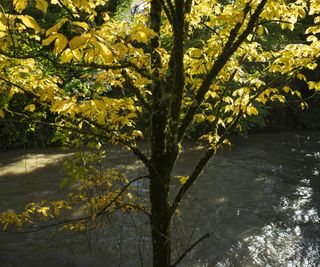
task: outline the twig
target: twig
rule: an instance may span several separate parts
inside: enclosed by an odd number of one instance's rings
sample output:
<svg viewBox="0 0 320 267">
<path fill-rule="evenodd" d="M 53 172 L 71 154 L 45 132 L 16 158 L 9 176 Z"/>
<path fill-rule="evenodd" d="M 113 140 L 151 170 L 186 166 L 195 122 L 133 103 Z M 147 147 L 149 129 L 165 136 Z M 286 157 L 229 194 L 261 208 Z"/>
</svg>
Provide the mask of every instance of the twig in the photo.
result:
<svg viewBox="0 0 320 267">
<path fill-rule="evenodd" d="M 196 241 L 189 247 L 183 252 L 173 265 L 170 266 L 173 267 L 174 267 L 178 265 L 183 259 L 187 254 L 189 252 L 198 244 L 203 240 L 210 237 L 210 235 L 211 234 L 207 233 L 204 235 Z"/>
</svg>

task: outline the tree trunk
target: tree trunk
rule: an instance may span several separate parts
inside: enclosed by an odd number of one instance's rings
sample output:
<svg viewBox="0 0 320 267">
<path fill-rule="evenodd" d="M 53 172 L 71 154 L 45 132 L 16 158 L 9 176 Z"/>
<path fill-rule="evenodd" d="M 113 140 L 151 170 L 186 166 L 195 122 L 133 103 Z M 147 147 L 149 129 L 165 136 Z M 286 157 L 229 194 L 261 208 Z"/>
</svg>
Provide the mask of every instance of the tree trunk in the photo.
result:
<svg viewBox="0 0 320 267">
<path fill-rule="evenodd" d="M 151 228 L 153 251 L 153 267 L 169 267 L 171 264 L 171 221 L 169 212 L 170 208 L 169 199 L 169 177 L 162 176 L 162 179 L 159 179 L 158 175 L 151 175 L 150 188 L 151 212 Z"/>
<path fill-rule="evenodd" d="M 151 0 L 150 17 L 150 27 L 157 35 L 150 41 L 151 51 L 151 65 L 154 71 L 153 76 L 159 78 L 153 83 L 152 90 L 152 108 L 150 124 L 151 126 L 151 163 L 153 167 L 150 171 L 150 191 L 151 213 L 150 219 L 153 251 L 153 267 L 170 267 L 171 263 L 171 222 L 170 213 L 169 190 L 170 177 L 172 168 L 172 163 L 167 156 L 167 135 L 166 131 L 168 124 L 168 118 L 171 100 L 171 91 L 160 78 L 159 70 L 162 63 L 160 54 L 157 50 L 160 46 L 160 41 L 161 15 L 162 10 L 161 1 L 157 0 Z"/>
</svg>

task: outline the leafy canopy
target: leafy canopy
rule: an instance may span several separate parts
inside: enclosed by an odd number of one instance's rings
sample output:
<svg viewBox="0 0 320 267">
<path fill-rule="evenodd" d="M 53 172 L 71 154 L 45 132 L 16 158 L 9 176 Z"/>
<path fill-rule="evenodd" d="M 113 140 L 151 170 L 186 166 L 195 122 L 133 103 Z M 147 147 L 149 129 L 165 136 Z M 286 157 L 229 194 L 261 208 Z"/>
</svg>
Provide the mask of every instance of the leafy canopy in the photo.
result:
<svg viewBox="0 0 320 267">
<path fill-rule="evenodd" d="M 118 21 L 105 12 L 98 12 L 109 1 L 77 0 L 38 0 L 34 1 L 14 0 L 1 5 L 0 18 L 0 117 L 16 113 L 10 109 L 10 101 L 18 94 L 24 94 L 32 99 L 32 103 L 25 106 L 24 111 L 16 116 L 28 116 L 38 111 L 56 114 L 54 124 L 57 128 L 57 136 L 62 142 L 80 146 L 84 143 L 97 147 L 107 143 L 120 144 L 131 150 L 152 170 L 150 162 L 139 149 L 136 141 L 144 136 L 141 121 L 145 116 L 149 117 L 158 112 L 165 112 L 167 120 L 164 127 L 165 143 L 180 144 L 190 127 L 205 123 L 206 131 L 202 137 L 208 145 L 208 151 L 213 153 L 224 144 L 229 144 L 228 136 L 232 131 L 241 130 L 241 121 L 259 114 L 259 108 L 271 101 L 285 102 L 288 95 L 294 95 L 301 98 L 300 92 L 289 87 L 290 80 L 296 79 L 305 80 L 312 90 L 320 91 L 320 82 L 308 81 L 301 71 L 306 68 L 315 70 L 320 52 L 320 42 L 317 37 L 320 30 L 320 5 L 318 0 L 264 0 L 260 1 L 244 0 L 227 1 L 209 0 L 185 1 L 183 29 L 179 40 L 179 15 L 178 8 L 170 1 L 161 1 L 162 9 L 160 30 L 153 27 L 150 18 L 152 14 L 148 0 L 141 11 Z M 291 31 L 295 29 L 296 23 L 307 16 L 313 16 L 314 24 L 306 29 L 306 43 L 295 43 L 282 46 L 263 46 L 268 40 L 268 28 L 272 26 Z M 37 212 L 46 215 L 49 209 L 57 216 L 61 207 L 71 207 L 67 202 L 53 202 L 48 207 L 33 205 L 26 207 L 26 214 Z M 119 191 L 113 191 L 100 196 L 102 205 L 94 201 L 94 217 L 105 209 Z M 1 219 L 5 229 L 10 224 L 20 225 L 29 215 L 19 219 L 12 213 L 7 213 Z M 66 79 L 66 73 L 73 68 L 76 76 L 87 89 L 80 89 Z M 194 181 L 188 182 L 189 176 L 178 176 L 183 186 L 189 187 Z M 49 16 L 58 13 L 56 21 L 52 22 Z M 161 90 L 161 97 L 157 99 L 157 90 Z M 159 40 L 158 45 L 154 45 L 154 40 Z M 301 99 L 302 107 L 306 104 Z"/>
</svg>

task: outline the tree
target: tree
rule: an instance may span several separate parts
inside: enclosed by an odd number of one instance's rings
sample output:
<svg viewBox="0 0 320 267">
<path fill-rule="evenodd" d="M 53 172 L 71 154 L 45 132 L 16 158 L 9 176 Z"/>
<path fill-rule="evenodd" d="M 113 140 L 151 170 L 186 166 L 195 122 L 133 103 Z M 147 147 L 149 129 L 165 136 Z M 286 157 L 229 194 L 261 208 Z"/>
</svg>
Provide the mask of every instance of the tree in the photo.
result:
<svg viewBox="0 0 320 267">
<path fill-rule="evenodd" d="M 268 27 L 279 27 L 292 31 L 298 20 L 306 16 L 320 13 L 320 6 L 316 0 L 256 0 L 219 1 L 215 0 L 149 0 L 144 10 L 125 20 L 114 20 L 106 13 L 99 13 L 99 24 L 96 20 L 97 12 L 107 1 L 75 0 L 36 0 L 35 7 L 43 13 L 39 21 L 28 13 L 34 2 L 25 0 L 13 0 L 3 7 L 0 16 L 0 43 L 1 93 L 6 96 L 0 111 L 1 118 L 10 112 L 10 100 L 17 94 L 27 94 L 34 102 L 25 107 L 25 113 L 16 116 L 28 116 L 43 106 L 56 115 L 55 126 L 58 130 L 57 139 L 78 145 L 89 143 L 98 147 L 106 143 L 119 144 L 129 149 L 148 169 L 150 210 L 132 204 L 125 192 L 136 179 L 129 181 L 116 172 L 106 175 L 106 184 L 119 175 L 121 183 L 106 186 L 110 190 L 93 199 L 86 196 L 85 200 L 95 203 L 92 215 L 76 219 L 82 228 L 88 221 L 104 214 L 116 205 L 125 209 L 143 210 L 149 216 L 153 248 L 153 267 L 177 266 L 185 254 L 172 263 L 171 254 L 171 222 L 184 196 L 199 177 L 206 164 L 222 146 L 230 144 L 229 138 L 231 134 L 241 131 L 241 124 L 248 117 L 258 115 L 260 107 L 274 101 L 285 102 L 288 94 L 300 97 L 300 93 L 287 86 L 288 81 L 296 78 L 306 80 L 301 71 L 306 68 L 315 69 L 320 46 L 316 35 L 320 30 L 318 25 L 319 17 L 315 15 L 315 23 L 305 31 L 309 36 L 306 44 L 295 43 L 281 47 L 260 45 L 268 41 Z M 172 172 L 189 128 L 201 123 L 205 125 L 205 133 L 201 138 L 206 144 L 206 150 L 189 176 L 178 176 L 181 184 L 174 197 L 170 199 L 170 185 L 174 179 Z M 39 214 L 46 216 L 51 212 L 60 213 L 60 209 L 72 207 L 68 202 L 54 202 L 49 206 L 29 205 L 23 214 L 3 213 L 1 219 L 4 230 L 11 225 L 19 226 L 32 221 L 30 215 Z M 73 86 L 69 91 L 63 76 L 45 68 L 49 64 L 60 70 L 65 68 L 78 70 L 76 74 L 87 87 L 85 91 Z M 146 156 L 136 143 L 143 135 L 139 128 L 139 121 L 142 114 L 149 118 L 151 157 Z M 51 27 L 45 29 L 45 19 L 56 9 L 61 10 L 62 17 Z M 97 183 L 87 177 L 95 177 L 84 172 L 85 189 L 89 182 Z M 308 82 L 310 89 L 319 91 L 320 83 Z M 65 220 L 66 225 L 75 221 Z M 301 98 L 301 107 L 305 105 Z"/>
</svg>

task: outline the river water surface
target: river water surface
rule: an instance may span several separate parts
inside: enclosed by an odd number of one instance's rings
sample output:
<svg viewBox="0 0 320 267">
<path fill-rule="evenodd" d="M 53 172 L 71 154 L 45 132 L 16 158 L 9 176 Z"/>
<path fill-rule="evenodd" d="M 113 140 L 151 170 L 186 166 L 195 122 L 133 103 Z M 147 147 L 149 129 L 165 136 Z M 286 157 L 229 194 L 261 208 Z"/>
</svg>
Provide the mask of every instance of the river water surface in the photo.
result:
<svg viewBox="0 0 320 267">
<path fill-rule="evenodd" d="M 319 219 L 320 195 L 320 132 L 295 132 L 285 133 L 252 135 L 245 139 L 236 139 L 232 148 L 222 151 L 210 161 L 199 180 L 190 191 L 174 221 L 174 258 L 179 255 L 196 240 L 208 232 L 211 236 L 203 240 L 181 261 L 181 266 L 203 267 L 208 266 L 320 266 L 320 230 Z M 150 243 L 147 220 L 143 215 L 126 214 L 114 214 L 107 218 L 107 227 L 78 235 L 52 232 L 51 230 L 25 234 L 0 233 L 0 266 L 6 267 L 15 266 L 98 266 L 150 266 Z M 55 149 L 38 149 L 6 152 L 0 153 L 0 212 L 9 209 L 17 209 L 32 201 L 38 201 L 42 198 L 56 199 L 62 196 L 64 192 L 59 189 L 59 183 L 63 177 L 60 169 L 63 162 L 72 153 L 64 153 Z M 126 172 L 130 177 L 145 174 L 146 170 L 135 158 L 119 148 L 110 148 L 105 165 L 119 168 Z M 175 175 L 189 175 L 190 171 L 203 151 L 200 147 L 190 143 L 185 148 L 175 170 Z M 147 183 L 137 185 L 142 195 L 147 193 Z M 172 191 L 177 189 L 174 185 Z"/>
</svg>

